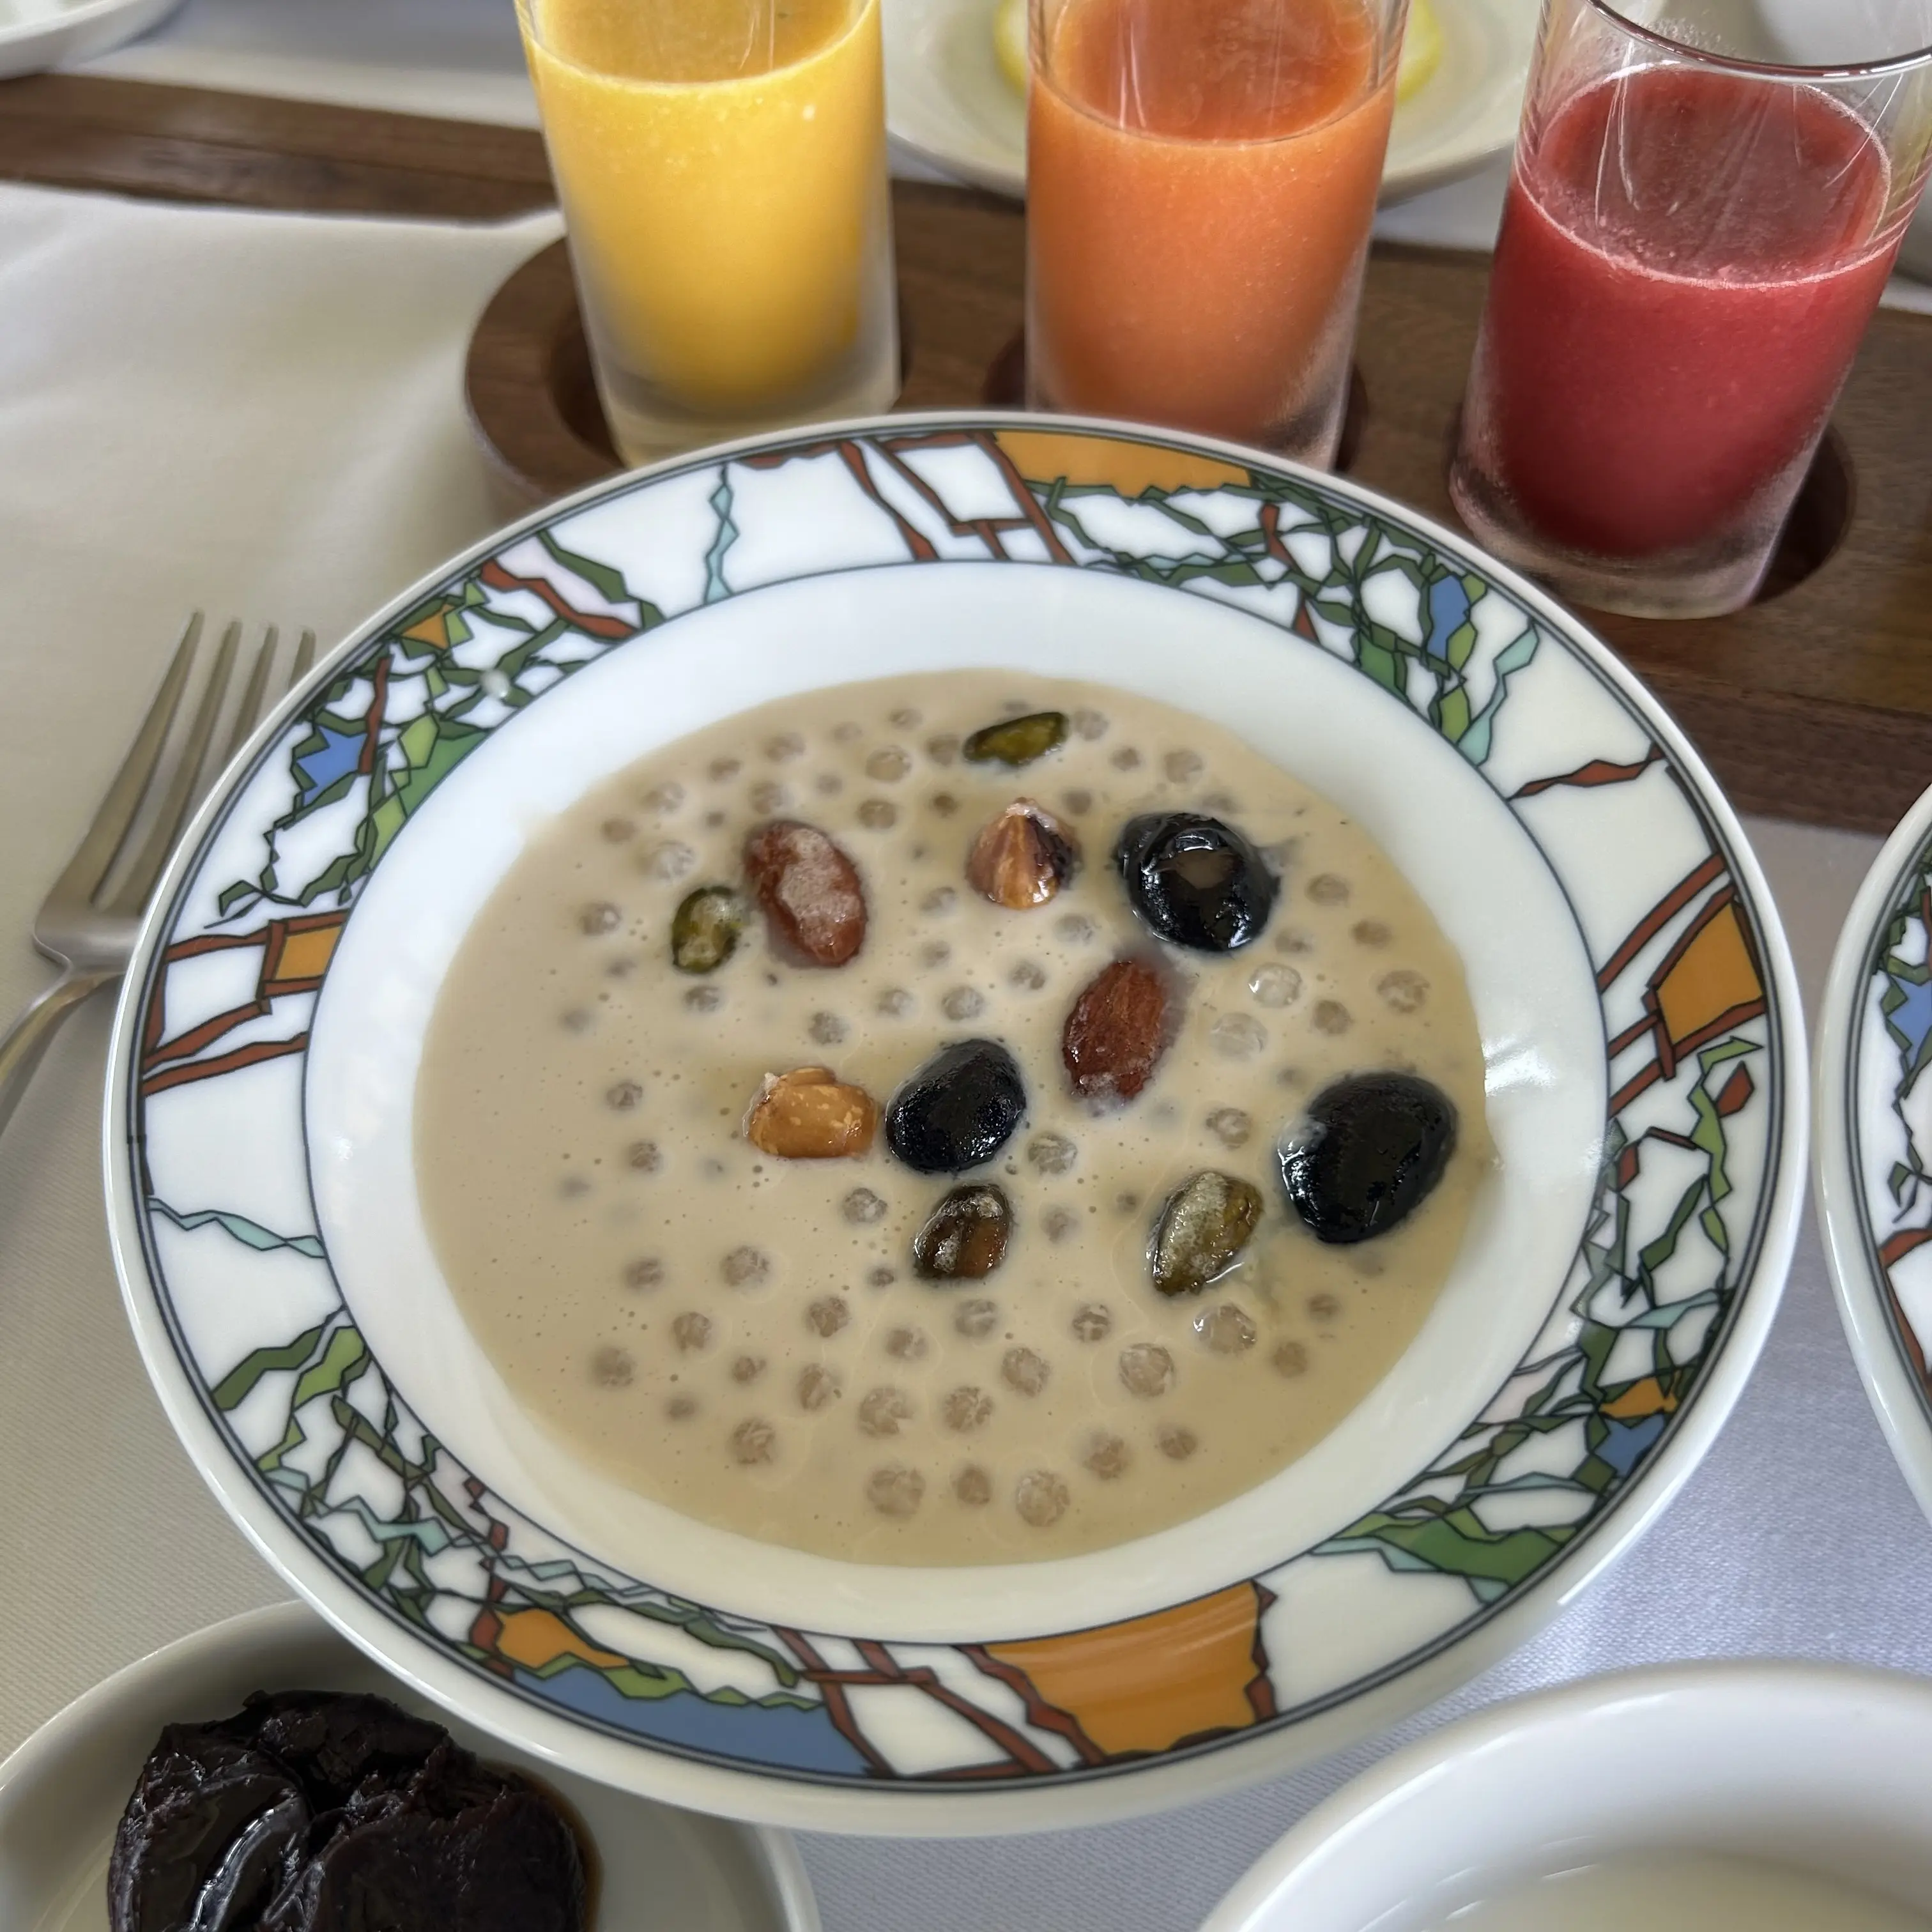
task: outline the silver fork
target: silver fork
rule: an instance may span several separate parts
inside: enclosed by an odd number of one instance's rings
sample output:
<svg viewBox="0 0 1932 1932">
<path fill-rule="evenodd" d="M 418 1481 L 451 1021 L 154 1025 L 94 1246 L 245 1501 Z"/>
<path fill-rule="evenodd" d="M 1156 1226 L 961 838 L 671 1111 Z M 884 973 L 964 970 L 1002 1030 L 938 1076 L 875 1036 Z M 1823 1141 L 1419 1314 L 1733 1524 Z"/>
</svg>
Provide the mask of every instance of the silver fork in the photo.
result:
<svg viewBox="0 0 1932 1932">
<path fill-rule="evenodd" d="M 63 1018 L 94 992 L 122 976 L 130 962 L 146 904 L 185 825 L 209 785 L 242 745 L 263 711 L 278 641 L 275 627 L 268 627 L 221 748 L 213 760 L 208 756 L 235 674 L 243 628 L 238 621 L 226 627 L 205 688 L 182 742 L 171 750 L 168 742 L 196 656 L 205 620 L 199 611 L 190 620 L 152 707 L 80 846 L 44 901 L 32 930 L 35 947 L 62 969 L 58 977 L 32 1002 L 0 1040 L 0 1132 L 3 1131 Z M 304 630 L 284 683 L 291 687 L 311 668 L 316 645 L 314 632 Z M 132 856 L 121 862 L 147 802 L 148 829 Z"/>
</svg>

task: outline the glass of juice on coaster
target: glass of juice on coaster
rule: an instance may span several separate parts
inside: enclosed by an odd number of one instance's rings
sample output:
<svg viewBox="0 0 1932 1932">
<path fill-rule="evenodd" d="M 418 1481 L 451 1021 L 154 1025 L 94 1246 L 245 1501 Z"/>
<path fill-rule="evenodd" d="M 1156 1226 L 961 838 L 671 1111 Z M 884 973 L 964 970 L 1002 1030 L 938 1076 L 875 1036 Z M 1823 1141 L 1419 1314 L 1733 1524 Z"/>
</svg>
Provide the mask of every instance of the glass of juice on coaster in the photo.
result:
<svg viewBox="0 0 1932 1932">
<path fill-rule="evenodd" d="M 1645 616 L 1713 616 L 1748 604 L 1760 584 L 1924 185 L 1932 135 L 1932 8 L 1912 0 L 1670 0 L 1639 8 L 1639 0 L 1547 0 L 1449 482 L 1456 509 L 1481 542 L 1575 602 Z"/>
<path fill-rule="evenodd" d="M 620 452 L 633 464 L 739 434 L 889 407 L 898 391 L 899 364 L 884 130 L 879 0 L 518 0 L 525 46 L 560 198 L 601 400 Z"/>
<path fill-rule="evenodd" d="M 1406 0 L 1032 0 L 1028 159 L 1027 359 L 1030 405 L 1184 428 L 1254 443 L 1322 466 L 1333 462 L 1341 432 L 1361 278 L 1390 126 Z"/>
</svg>

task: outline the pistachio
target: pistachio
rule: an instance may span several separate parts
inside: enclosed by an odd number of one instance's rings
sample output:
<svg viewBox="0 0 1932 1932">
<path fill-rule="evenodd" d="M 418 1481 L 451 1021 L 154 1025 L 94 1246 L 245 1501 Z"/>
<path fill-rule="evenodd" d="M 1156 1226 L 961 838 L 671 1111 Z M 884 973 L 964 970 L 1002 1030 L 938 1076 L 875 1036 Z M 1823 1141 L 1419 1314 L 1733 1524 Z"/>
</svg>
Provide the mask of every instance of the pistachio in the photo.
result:
<svg viewBox="0 0 1932 1932">
<path fill-rule="evenodd" d="M 974 731 L 964 740 L 961 754 L 968 762 L 1002 764 L 1016 766 L 1029 764 L 1059 746 L 1068 735 L 1068 721 L 1065 714 L 1057 711 L 1042 711 L 1009 718 Z"/>
</svg>

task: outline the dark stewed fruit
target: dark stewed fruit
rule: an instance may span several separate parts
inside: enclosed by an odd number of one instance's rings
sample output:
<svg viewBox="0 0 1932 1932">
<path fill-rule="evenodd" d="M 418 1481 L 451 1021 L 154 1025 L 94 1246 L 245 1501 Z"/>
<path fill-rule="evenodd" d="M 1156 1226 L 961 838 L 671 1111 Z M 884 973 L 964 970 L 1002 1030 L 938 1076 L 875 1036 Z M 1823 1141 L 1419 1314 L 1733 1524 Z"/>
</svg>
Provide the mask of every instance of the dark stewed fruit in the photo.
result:
<svg viewBox="0 0 1932 1932">
<path fill-rule="evenodd" d="M 1142 814 L 1127 821 L 1114 855 L 1134 912 L 1160 937 L 1179 946 L 1209 952 L 1231 952 L 1254 940 L 1265 926 L 1277 896 L 1278 884 L 1255 848 L 1240 832 L 1220 820 L 1196 812 Z"/>
<path fill-rule="evenodd" d="M 1380 1072 L 1347 1076 L 1318 1093 L 1278 1150 L 1281 1175 L 1289 1202 L 1306 1226 L 1323 1243 L 1346 1245 L 1389 1232 L 1416 1210 L 1438 1184 L 1455 1147 L 1457 1126 L 1456 1108 L 1446 1094 L 1426 1080 L 1407 1073 Z"/>
<path fill-rule="evenodd" d="M 1026 1092 L 1019 1069 L 1010 1052 L 993 1040 L 974 1039 L 954 1042 L 934 1055 L 899 1089 L 888 1107 L 886 1120 L 887 1144 L 900 1162 L 921 1173 L 958 1172 L 991 1160 L 1009 1139 L 1026 1111 Z"/>
</svg>

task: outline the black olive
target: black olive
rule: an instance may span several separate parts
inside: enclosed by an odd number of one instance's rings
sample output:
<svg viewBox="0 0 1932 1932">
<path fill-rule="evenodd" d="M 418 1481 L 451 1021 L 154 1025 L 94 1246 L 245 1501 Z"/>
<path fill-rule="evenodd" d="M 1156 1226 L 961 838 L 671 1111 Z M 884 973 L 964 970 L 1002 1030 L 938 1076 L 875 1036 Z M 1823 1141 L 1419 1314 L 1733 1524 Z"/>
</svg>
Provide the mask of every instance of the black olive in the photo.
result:
<svg viewBox="0 0 1932 1932">
<path fill-rule="evenodd" d="M 1026 1093 L 1018 1065 L 1006 1049 L 990 1040 L 974 1039 L 948 1045 L 931 1058 L 897 1091 L 886 1112 L 886 1132 L 889 1147 L 902 1162 L 921 1173 L 957 1172 L 993 1159 L 1018 1124 L 1026 1108 Z"/>
<path fill-rule="evenodd" d="M 1258 852 L 1241 833 L 1216 818 L 1196 813 L 1175 812 L 1137 815 L 1124 826 L 1114 854 L 1131 904 L 1137 915 L 1162 938 L 1196 950 L 1227 952 L 1248 944 L 1260 934 L 1274 908 L 1278 884 Z"/>
<path fill-rule="evenodd" d="M 1388 1232 L 1411 1214 L 1436 1187 L 1455 1148 L 1457 1124 L 1456 1109 L 1447 1094 L 1424 1078 L 1402 1073 L 1382 1072 L 1348 1076 L 1318 1092 L 1278 1150 L 1282 1180 L 1291 1205 L 1317 1238 L 1329 1244 L 1353 1244 Z"/>
</svg>

